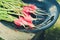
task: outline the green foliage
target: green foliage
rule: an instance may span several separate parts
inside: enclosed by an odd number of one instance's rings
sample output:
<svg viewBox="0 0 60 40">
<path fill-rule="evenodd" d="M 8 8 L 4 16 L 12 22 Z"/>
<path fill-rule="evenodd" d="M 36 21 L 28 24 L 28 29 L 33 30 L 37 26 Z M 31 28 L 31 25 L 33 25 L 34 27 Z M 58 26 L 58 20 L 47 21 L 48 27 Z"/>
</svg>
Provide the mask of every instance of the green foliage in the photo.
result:
<svg viewBox="0 0 60 40">
<path fill-rule="evenodd" d="M 4 40 L 4 39 L 0 37 L 0 40 Z"/>
<path fill-rule="evenodd" d="M 59 2 L 60 2 L 60 0 L 56 0 Z"/>
<path fill-rule="evenodd" d="M 23 0 L 0 0 L 0 20 L 5 20 L 6 21 L 13 22 L 15 18 L 16 19 L 18 18 L 14 16 L 11 15 L 16 15 L 17 17 L 19 12 L 19 16 L 21 14 L 20 11 L 21 11 L 23 6 L 26 5 L 26 4 L 21 1 Z"/>
</svg>

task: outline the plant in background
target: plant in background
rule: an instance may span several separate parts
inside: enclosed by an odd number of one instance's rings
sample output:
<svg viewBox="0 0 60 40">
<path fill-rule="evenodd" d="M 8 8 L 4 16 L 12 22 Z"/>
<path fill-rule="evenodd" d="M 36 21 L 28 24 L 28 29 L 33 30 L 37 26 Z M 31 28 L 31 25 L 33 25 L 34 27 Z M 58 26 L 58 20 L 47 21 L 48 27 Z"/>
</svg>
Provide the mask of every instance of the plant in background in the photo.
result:
<svg viewBox="0 0 60 40">
<path fill-rule="evenodd" d="M 0 37 L 0 40 L 4 40 L 4 39 Z"/>
</svg>

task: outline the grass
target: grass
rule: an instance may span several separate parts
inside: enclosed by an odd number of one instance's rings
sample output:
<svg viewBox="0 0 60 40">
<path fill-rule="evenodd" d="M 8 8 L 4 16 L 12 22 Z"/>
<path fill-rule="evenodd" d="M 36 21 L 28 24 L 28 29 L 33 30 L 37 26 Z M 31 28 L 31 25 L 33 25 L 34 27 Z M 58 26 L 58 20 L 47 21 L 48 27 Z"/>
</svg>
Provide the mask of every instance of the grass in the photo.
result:
<svg viewBox="0 0 60 40">
<path fill-rule="evenodd" d="M 60 2 L 60 0 L 56 0 L 59 2 Z"/>
<path fill-rule="evenodd" d="M 60 15 L 57 21 L 54 26 L 53 26 L 49 29 L 46 30 L 45 35 L 45 40 L 60 40 Z"/>
</svg>

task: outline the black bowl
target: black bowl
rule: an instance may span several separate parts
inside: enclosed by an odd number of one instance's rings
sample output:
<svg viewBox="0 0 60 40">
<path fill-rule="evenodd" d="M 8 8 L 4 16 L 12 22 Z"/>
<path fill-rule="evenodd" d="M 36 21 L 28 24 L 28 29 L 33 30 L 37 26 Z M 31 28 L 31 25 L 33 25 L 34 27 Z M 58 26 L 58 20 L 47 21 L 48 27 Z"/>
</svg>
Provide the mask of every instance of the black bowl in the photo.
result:
<svg viewBox="0 0 60 40">
<path fill-rule="evenodd" d="M 36 26 L 36 28 L 32 30 L 26 30 L 24 31 L 33 32 L 39 32 L 40 30 L 44 30 L 52 26 L 56 21 L 59 15 L 59 4 L 55 1 L 57 0 L 30 0 L 26 1 L 28 0 L 23 0 L 23 2 L 36 5 L 38 8 L 46 12 L 49 16 L 45 15 L 42 16 L 46 17 L 45 20 L 39 22 L 40 24 Z M 37 16 L 39 16 L 38 14 Z M 33 21 L 33 23 L 34 23 L 34 22 Z M 36 22 L 36 24 L 37 24 L 37 23 Z"/>
</svg>

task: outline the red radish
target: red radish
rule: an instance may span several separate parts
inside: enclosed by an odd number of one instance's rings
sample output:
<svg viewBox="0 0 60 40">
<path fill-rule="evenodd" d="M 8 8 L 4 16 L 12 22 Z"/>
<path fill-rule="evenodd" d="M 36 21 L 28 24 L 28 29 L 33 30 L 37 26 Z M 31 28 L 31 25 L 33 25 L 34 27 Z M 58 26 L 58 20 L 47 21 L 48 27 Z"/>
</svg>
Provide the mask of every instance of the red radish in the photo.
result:
<svg viewBox="0 0 60 40">
<path fill-rule="evenodd" d="M 30 23 L 28 22 L 29 29 L 30 27 L 31 29 L 36 26 L 33 25 L 33 23 Z"/>
<path fill-rule="evenodd" d="M 26 18 L 20 17 L 21 22 L 25 25 L 28 25 L 30 28 L 35 27 L 32 22 L 32 20 L 29 21 L 31 22 L 28 22 L 29 20 L 24 19 Z"/>
<path fill-rule="evenodd" d="M 29 27 L 30 28 L 35 27 L 32 22 L 33 18 L 31 17 L 30 13 L 35 11 L 37 7 L 34 5 L 30 4 L 29 6 L 24 6 L 22 12 L 24 15 L 25 16 L 19 16 L 19 19 L 15 20 L 14 21 L 15 24 L 19 26 L 24 25 L 28 25 Z"/>
<path fill-rule="evenodd" d="M 32 24 L 32 19 L 31 21 L 28 15 L 27 17 L 22 18 L 24 17 L 19 17 L 19 18 L 22 22 L 23 24 L 27 25 L 31 28 L 34 27 L 33 22 Z"/>
<path fill-rule="evenodd" d="M 15 19 L 14 22 L 17 26 L 21 26 L 21 23 L 20 25 L 21 21 L 19 19 Z"/>
<path fill-rule="evenodd" d="M 19 17 L 19 19 L 23 24 L 27 25 L 27 24 L 26 20 L 22 17 Z"/>
<path fill-rule="evenodd" d="M 30 28 L 35 27 L 32 22 L 32 17 L 29 15 L 28 15 L 24 17 L 22 21 L 22 23 L 29 26 Z"/>
<path fill-rule="evenodd" d="M 23 12 L 25 16 L 24 17 L 24 18 L 26 21 L 31 23 L 33 19 L 30 15 L 29 13 L 25 12 Z"/>
<path fill-rule="evenodd" d="M 30 4 L 29 6 L 31 9 L 36 10 L 38 8 L 34 5 Z"/>
<path fill-rule="evenodd" d="M 23 9 L 23 11 L 28 12 L 30 11 L 28 6 L 24 6 Z"/>
<path fill-rule="evenodd" d="M 20 26 L 25 24 L 26 26 L 27 23 L 22 16 L 21 18 L 20 16 L 20 19 L 15 19 L 14 22 L 17 26 Z"/>
<path fill-rule="evenodd" d="M 23 7 L 23 11 L 28 12 L 34 12 L 35 11 L 37 7 L 34 5 L 30 4 L 29 6 L 25 6 Z"/>
</svg>

